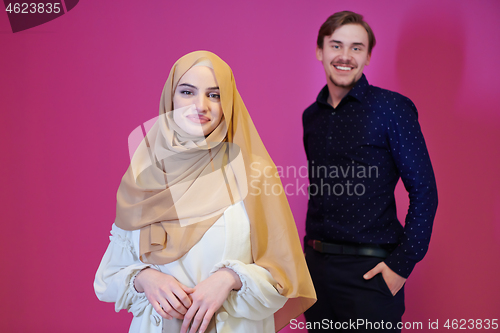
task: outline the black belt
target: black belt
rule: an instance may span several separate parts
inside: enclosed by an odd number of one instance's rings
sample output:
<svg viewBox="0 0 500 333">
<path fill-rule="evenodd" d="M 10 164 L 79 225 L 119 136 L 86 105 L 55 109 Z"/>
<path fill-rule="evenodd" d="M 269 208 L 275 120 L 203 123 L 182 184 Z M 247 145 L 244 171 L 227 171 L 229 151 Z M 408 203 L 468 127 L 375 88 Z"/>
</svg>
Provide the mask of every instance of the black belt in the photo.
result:
<svg viewBox="0 0 500 333">
<path fill-rule="evenodd" d="M 315 250 L 322 253 L 333 254 L 355 255 L 368 256 L 376 257 L 385 258 L 389 256 L 390 252 L 384 249 L 366 246 L 342 245 L 341 244 L 327 243 L 316 240 L 308 240 L 307 243 L 310 246 Z"/>
</svg>

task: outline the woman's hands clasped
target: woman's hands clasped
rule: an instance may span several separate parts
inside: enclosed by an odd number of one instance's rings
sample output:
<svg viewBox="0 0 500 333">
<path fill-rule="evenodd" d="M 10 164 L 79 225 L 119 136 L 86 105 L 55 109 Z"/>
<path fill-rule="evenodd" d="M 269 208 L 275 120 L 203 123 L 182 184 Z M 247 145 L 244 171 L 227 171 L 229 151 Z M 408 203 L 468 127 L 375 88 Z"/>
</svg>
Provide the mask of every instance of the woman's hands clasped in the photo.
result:
<svg viewBox="0 0 500 333">
<path fill-rule="evenodd" d="M 135 289 L 139 292 L 144 292 L 148 300 L 152 305 L 156 312 L 166 319 L 176 318 L 182 320 L 188 309 L 192 303 L 191 298 L 187 295 L 195 290 L 180 283 L 172 276 L 158 271 L 154 269 L 146 268 L 137 275 L 134 282 Z"/>
<path fill-rule="evenodd" d="M 192 333 L 197 332 L 198 328 L 200 333 L 204 333 L 209 324 L 212 317 L 221 306 L 228 296 L 231 290 L 239 290 L 242 285 L 240 278 L 233 270 L 226 268 L 221 268 L 206 279 L 193 288 L 186 287 L 171 276 L 153 269 L 147 268 L 139 273 L 134 282 L 134 286 L 138 292 L 144 292 L 147 298 L 154 308 L 163 318 L 168 319 L 176 318 L 184 321 L 181 328 L 181 333 Z"/>
<path fill-rule="evenodd" d="M 187 333 L 189 326 L 192 321 L 190 333 L 196 332 L 199 326 L 199 333 L 204 333 L 212 317 L 215 313 L 222 305 L 225 300 L 228 296 L 231 290 L 239 290 L 242 286 L 240 278 L 233 270 L 226 268 L 221 268 L 206 279 L 193 288 L 195 290 L 190 295 L 193 302 L 184 318 L 180 333 Z"/>
</svg>

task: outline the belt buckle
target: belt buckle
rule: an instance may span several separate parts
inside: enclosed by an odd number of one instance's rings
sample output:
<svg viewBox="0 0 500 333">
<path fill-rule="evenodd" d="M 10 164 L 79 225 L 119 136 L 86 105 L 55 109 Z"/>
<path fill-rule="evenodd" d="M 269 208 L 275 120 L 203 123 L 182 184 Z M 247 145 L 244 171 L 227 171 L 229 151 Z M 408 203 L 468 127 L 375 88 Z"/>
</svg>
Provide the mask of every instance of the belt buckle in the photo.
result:
<svg viewBox="0 0 500 333">
<path fill-rule="evenodd" d="M 317 240 L 313 240 L 313 247 L 315 250 L 320 252 L 323 253 L 323 246 L 322 242 Z"/>
</svg>

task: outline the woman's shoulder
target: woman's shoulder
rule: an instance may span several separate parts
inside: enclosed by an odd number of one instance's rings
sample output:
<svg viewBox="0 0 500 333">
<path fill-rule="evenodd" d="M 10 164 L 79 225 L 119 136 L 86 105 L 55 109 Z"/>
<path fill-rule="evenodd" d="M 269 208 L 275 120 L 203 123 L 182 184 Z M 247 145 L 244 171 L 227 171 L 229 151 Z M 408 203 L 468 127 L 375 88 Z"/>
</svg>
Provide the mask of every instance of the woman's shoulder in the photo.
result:
<svg viewBox="0 0 500 333">
<path fill-rule="evenodd" d="M 125 236 L 132 233 L 132 231 L 126 230 L 119 227 L 114 223 L 112 225 L 111 232 L 110 230 L 111 235 L 116 236 Z"/>
<path fill-rule="evenodd" d="M 137 233 L 141 231 L 139 230 L 125 230 L 119 227 L 114 223 L 113 224 L 110 233 L 111 234 L 110 239 L 111 242 L 114 242 L 119 243 L 128 247 L 133 248 L 134 239 L 135 233 Z"/>
</svg>

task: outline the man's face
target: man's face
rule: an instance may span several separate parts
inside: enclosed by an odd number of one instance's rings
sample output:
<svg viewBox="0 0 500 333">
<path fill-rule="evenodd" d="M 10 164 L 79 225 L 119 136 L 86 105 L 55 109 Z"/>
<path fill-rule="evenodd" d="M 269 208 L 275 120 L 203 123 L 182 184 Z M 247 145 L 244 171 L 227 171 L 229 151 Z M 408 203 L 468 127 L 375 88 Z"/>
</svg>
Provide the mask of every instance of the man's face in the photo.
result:
<svg viewBox="0 0 500 333">
<path fill-rule="evenodd" d="M 368 52 L 368 33 L 360 24 L 348 24 L 340 27 L 335 30 L 332 35 L 324 37 L 323 49 L 317 48 L 316 52 L 317 59 L 323 63 L 327 79 L 337 87 L 350 89 L 361 78 L 363 71 L 365 65 L 369 65 L 370 59 Z"/>
</svg>

